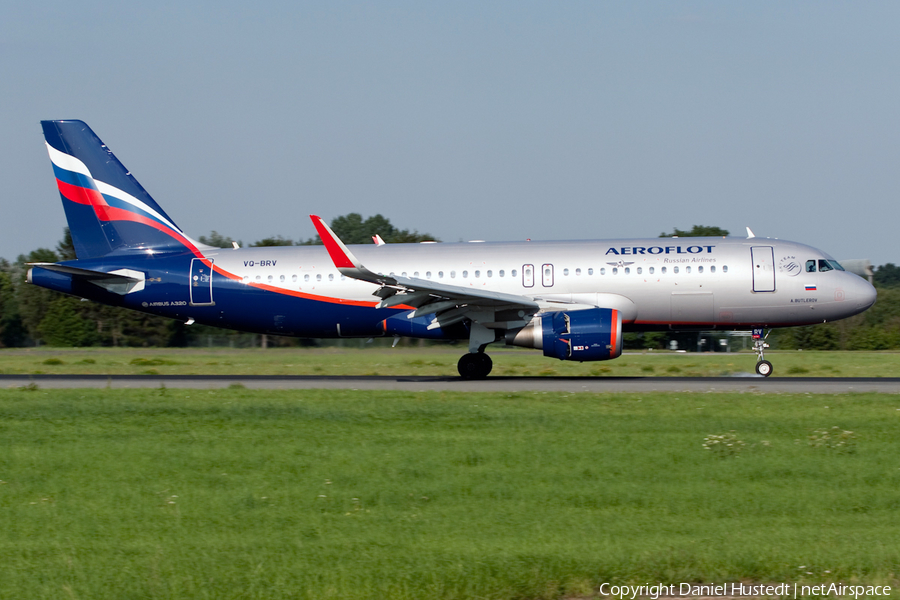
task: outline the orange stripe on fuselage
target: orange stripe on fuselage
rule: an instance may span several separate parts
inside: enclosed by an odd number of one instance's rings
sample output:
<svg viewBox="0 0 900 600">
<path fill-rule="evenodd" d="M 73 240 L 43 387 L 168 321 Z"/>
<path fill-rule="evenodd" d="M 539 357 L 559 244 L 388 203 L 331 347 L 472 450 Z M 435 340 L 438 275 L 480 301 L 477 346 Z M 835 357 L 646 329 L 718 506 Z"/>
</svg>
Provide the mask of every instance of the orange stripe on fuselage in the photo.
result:
<svg viewBox="0 0 900 600">
<path fill-rule="evenodd" d="M 617 323 L 618 325 L 618 311 L 615 309 L 613 309 L 611 315 L 612 320 L 611 325 L 611 349 L 613 353 L 617 352 L 618 330 Z"/>
</svg>

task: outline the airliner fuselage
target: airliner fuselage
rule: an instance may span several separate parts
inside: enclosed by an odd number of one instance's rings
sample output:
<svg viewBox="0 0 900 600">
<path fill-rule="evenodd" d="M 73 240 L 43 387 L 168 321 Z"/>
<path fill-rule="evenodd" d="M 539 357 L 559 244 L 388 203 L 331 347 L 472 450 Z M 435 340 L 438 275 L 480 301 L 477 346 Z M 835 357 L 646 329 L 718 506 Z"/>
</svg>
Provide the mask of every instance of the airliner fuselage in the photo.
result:
<svg viewBox="0 0 900 600">
<path fill-rule="evenodd" d="M 28 282 L 103 303 L 168 317 L 246 331 L 305 337 L 406 336 L 435 339 L 468 339 L 470 355 L 460 360 L 460 374 L 483 377 L 491 369 L 484 347 L 496 342 L 543 349 L 545 356 L 578 361 L 616 358 L 622 351 L 622 332 L 673 329 L 752 329 L 823 323 L 857 314 L 873 304 L 876 291 L 867 281 L 842 269 L 829 255 L 803 244 L 766 238 L 705 237 L 543 242 L 538 241 L 400 244 L 345 246 L 319 217 L 311 217 L 325 245 L 220 249 L 204 246 L 187 237 L 81 121 L 43 121 L 49 151 L 79 260 L 31 266 Z"/>
</svg>

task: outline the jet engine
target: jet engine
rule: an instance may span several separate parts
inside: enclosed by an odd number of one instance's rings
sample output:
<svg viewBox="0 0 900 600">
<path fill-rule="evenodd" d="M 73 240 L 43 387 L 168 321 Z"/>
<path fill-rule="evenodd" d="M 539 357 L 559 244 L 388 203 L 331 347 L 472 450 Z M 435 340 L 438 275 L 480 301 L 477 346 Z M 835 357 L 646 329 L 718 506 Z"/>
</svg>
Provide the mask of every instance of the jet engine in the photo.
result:
<svg viewBox="0 0 900 600">
<path fill-rule="evenodd" d="M 582 310 L 550 312 L 535 316 L 529 324 L 521 329 L 508 332 L 506 336 L 506 344 L 511 345 L 542 349 L 545 356 L 566 360 L 581 361 L 594 361 L 614 359 L 622 354 L 622 320 L 619 310 L 604 308 L 594 308 Z"/>
</svg>

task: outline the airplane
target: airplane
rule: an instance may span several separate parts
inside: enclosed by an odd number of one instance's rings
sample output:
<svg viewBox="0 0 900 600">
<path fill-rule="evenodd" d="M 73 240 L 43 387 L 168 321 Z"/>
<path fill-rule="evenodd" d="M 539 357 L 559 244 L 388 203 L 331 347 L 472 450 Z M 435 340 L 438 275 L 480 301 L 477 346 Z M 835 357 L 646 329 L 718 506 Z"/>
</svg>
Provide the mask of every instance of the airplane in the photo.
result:
<svg viewBox="0 0 900 600">
<path fill-rule="evenodd" d="M 76 260 L 53 263 L 29 263 L 28 283 L 97 302 L 182 320 L 255 333 L 315 338 L 394 337 L 468 341 L 468 351 L 459 359 L 458 372 L 463 379 L 485 378 L 493 367 L 485 347 L 496 342 L 541 350 L 546 357 L 574 361 L 601 361 L 621 356 L 625 332 L 681 330 L 753 330 L 757 374 L 769 377 L 774 367 L 765 357 L 767 329 L 828 322 L 858 314 L 873 305 L 877 293 L 868 281 L 843 269 L 832 257 L 810 246 L 774 238 L 730 237 L 396 244 L 345 245 L 320 216 L 310 215 L 324 246 L 213 248 L 187 236 L 84 122 L 76 120 L 41 121 L 47 147 L 76 252 Z"/>
</svg>

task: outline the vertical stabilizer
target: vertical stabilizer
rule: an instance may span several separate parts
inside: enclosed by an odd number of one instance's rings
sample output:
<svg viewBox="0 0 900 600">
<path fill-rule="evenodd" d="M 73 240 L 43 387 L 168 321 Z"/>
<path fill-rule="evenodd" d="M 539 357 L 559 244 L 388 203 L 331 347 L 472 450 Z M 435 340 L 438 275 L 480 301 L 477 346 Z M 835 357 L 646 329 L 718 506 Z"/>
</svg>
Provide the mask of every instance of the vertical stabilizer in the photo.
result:
<svg viewBox="0 0 900 600">
<path fill-rule="evenodd" d="M 195 242 L 186 237 L 162 209 L 106 146 L 84 122 L 76 120 L 41 121 L 48 150 L 78 259 L 98 257 L 114 252 L 147 251 L 197 251 Z"/>
</svg>

